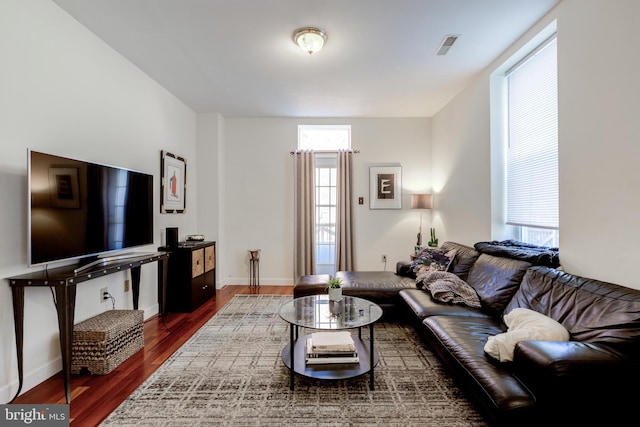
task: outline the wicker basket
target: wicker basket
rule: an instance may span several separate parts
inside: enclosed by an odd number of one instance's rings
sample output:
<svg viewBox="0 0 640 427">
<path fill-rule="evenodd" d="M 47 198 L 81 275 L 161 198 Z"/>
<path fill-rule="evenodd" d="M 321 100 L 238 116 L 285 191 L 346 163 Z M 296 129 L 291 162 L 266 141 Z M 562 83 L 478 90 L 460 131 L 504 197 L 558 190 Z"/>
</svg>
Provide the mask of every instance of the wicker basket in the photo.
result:
<svg viewBox="0 0 640 427">
<path fill-rule="evenodd" d="M 72 352 L 72 359 L 71 374 L 79 374 L 82 368 L 87 368 L 91 374 L 98 375 L 108 374 L 125 360 L 144 347 L 143 324 L 143 310 L 110 310 L 100 314 L 74 325 Z"/>
</svg>

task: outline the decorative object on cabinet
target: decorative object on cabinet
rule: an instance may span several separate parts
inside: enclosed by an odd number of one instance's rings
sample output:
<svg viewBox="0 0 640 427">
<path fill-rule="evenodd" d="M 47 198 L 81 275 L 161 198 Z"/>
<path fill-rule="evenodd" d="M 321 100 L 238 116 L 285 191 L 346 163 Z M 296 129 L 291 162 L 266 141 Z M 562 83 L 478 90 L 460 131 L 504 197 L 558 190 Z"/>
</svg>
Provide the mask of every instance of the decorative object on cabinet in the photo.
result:
<svg viewBox="0 0 640 427">
<path fill-rule="evenodd" d="M 186 206 L 186 160 L 181 157 L 163 150 L 161 152 L 161 198 L 160 213 L 184 213 Z"/>
<path fill-rule="evenodd" d="M 432 208 L 432 194 L 412 194 L 412 204 L 411 209 L 420 209 L 420 222 L 419 231 L 417 235 L 417 239 L 416 248 L 422 246 L 422 216 L 423 210 Z"/>
<path fill-rule="evenodd" d="M 215 295 L 216 290 L 215 267 L 215 242 L 211 241 L 197 242 L 191 241 L 189 242 L 179 242 L 177 248 L 160 248 L 160 250 L 171 250 L 169 261 L 167 287 L 167 311 L 172 312 L 191 312 Z"/>
<path fill-rule="evenodd" d="M 370 166 L 370 209 L 402 209 L 401 171 L 401 166 Z"/>
<path fill-rule="evenodd" d="M 166 246 L 172 249 L 176 247 L 177 247 L 179 239 L 178 231 L 178 227 L 167 227 L 166 230 Z"/>
</svg>

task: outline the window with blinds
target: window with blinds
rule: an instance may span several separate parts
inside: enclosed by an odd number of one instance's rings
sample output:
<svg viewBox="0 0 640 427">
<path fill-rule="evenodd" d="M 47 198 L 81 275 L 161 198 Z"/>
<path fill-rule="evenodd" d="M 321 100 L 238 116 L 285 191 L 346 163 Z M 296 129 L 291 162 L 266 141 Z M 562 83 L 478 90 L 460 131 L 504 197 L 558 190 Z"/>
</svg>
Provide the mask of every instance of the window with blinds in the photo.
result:
<svg viewBox="0 0 640 427">
<path fill-rule="evenodd" d="M 557 247 L 559 220 L 558 159 L 558 133 L 557 42 L 555 35 L 506 72 L 508 96 L 507 186 L 507 223 L 521 228 L 521 240 L 531 243 Z"/>
</svg>

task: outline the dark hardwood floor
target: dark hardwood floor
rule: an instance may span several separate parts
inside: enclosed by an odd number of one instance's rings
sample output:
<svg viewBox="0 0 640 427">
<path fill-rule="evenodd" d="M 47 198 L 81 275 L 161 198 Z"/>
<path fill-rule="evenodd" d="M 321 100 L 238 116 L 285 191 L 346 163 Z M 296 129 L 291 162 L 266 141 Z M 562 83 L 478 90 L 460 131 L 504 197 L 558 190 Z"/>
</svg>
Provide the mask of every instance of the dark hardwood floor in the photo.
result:
<svg viewBox="0 0 640 427">
<path fill-rule="evenodd" d="M 293 286 L 261 286 L 257 289 L 246 286 L 226 286 L 216 291 L 216 296 L 192 313 L 169 313 L 164 321 L 156 316 L 144 322 L 144 349 L 136 353 L 107 375 L 91 375 L 87 373 L 72 376 L 70 414 L 70 425 L 74 427 L 96 426 L 118 406 L 173 353 L 236 294 L 261 294 L 292 295 Z M 65 403 L 63 380 L 61 372 L 19 396 L 13 403 Z"/>
</svg>

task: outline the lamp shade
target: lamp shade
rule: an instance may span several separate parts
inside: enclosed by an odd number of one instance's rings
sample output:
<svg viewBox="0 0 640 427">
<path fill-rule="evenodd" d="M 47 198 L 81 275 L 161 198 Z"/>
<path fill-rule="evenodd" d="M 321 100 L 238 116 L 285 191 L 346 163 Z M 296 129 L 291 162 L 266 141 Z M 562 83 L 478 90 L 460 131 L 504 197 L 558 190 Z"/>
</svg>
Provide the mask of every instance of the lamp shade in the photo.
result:
<svg viewBox="0 0 640 427">
<path fill-rule="evenodd" d="M 293 37 L 294 42 L 304 51 L 310 54 L 317 52 L 321 49 L 326 41 L 326 33 L 318 28 L 310 27 L 304 27 L 306 28 L 301 28 L 295 31 Z"/>
<path fill-rule="evenodd" d="M 412 209 L 432 209 L 432 194 L 412 194 Z"/>
</svg>

